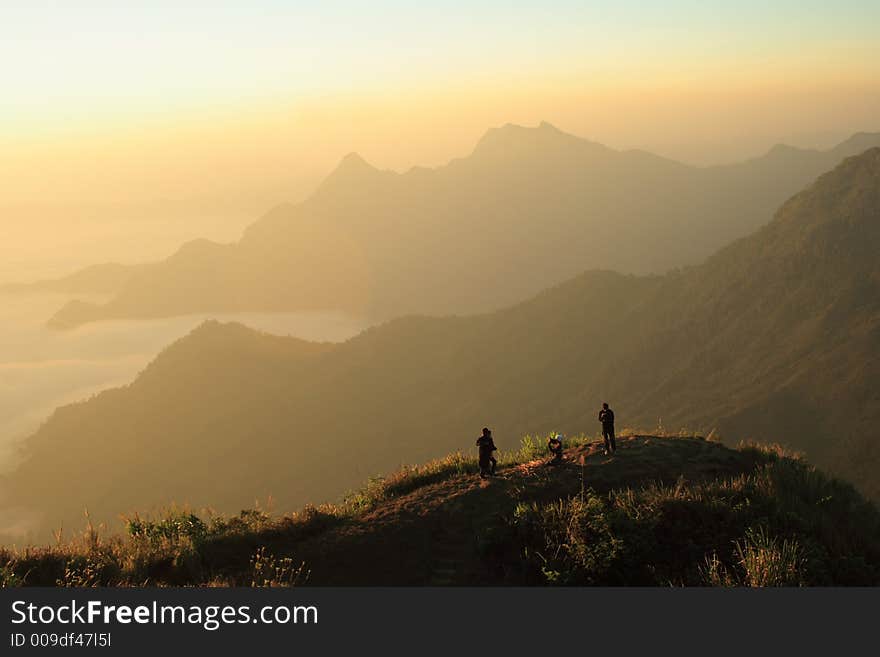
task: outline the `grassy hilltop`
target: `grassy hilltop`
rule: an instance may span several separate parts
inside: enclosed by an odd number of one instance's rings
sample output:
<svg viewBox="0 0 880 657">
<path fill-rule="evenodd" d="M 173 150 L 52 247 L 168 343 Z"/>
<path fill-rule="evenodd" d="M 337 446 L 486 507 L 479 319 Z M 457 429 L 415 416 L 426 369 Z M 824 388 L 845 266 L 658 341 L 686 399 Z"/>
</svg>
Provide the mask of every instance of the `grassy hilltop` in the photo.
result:
<svg viewBox="0 0 880 657">
<path fill-rule="evenodd" d="M 118 585 L 554 585 L 682 585 L 739 586 L 880 584 L 880 513 L 850 486 L 828 477 L 779 448 L 746 445 L 734 450 L 700 437 L 626 435 L 619 438 L 617 454 L 604 457 L 598 441 L 582 438 L 570 441 L 562 465 L 547 465 L 542 440 L 525 438 L 519 451 L 501 455 L 498 477 L 481 481 L 474 458 L 459 453 L 373 481 L 339 505 L 312 507 L 279 518 L 254 509 L 229 518 L 176 511 L 155 519 L 127 518 L 125 536 L 103 537 L 93 527 L 77 539 L 50 547 L 0 550 L 0 577 L 5 585 L 113 586 Z"/>
</svg>

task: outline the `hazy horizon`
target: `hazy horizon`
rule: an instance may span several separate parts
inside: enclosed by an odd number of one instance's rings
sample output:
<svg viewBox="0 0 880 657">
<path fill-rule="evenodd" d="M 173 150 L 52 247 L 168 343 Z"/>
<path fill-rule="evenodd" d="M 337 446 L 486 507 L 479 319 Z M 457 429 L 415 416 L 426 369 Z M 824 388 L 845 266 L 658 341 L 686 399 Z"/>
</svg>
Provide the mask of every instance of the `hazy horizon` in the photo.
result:
<svg viewBox="0 0 880 657">
<path fill-rule="evenodd" d="M 30 3 L 8 1 L 0 12 L 0 80 L 5 92 L 0 117 L 0 211 L 4 228 L 0 282 L 56 274 L 96 260 L 144 260 L 166 255 L 180 242 L 194 237 L 233 240 L 245 225 L 277 203 L 304 199 L 347 152 L 356 151 L 377 168 L 404 171 L 413 166 L 437 166 L 467 154 L 487 128 L 508 123 L 535 125 L 546 120 L 562 130 L 619 149 L 638 148 L 688 163 L 703 165 L 732 162 L 762 154 L 776 142 L 823 149 L 859 131 L 880 130 L 880 44 L 874 32 L 880 9 L 870 2 L 739 4 L 680 2 L 658 5 L 560 2 L 512 7 L 493 1 L 434 4 L 339 2 L 309 8 L 268 0 L 238 6 L 190 1 L 171 3 L 65 3 L 48 12 Z M 177 214 L 154 209 L 169 200 L 178 206 Z"/>
<path fill-rule="evenodd" d="M 245 228 L 278 204 L 298 202 L 310 196 L 338 163 L 330 169 L 305 176 L 291 184 L 289 196 L 274 198 L 256 196 L 226 200 L 220 197 L 144 199 L 131 201 L 55 200 L 36 202 L 20 201 L 0 206 L 0 215 L 5 218 L 7 240 L 0 244 L 0 285 L 11 283 L 27 283 L 65 276 L 89 265 L 107 262 L 134 264 L 162 260 L 177 250 L 182 244 L 199 238 L 229 244 L 239 239 Z M 680 160 L 684 164 L 706 167 L 740 163 L 765 154 L 773 146 L 781 144 L 803 149 L 826 150 L 839 144 L 855 134 L 874 131 L 858 130 L 849 133 L 812 139 L 778 139 L 749 156 L 727 162 L 695 164 Z M 438 165 L 442 167 L 470 153 L 473 144 L 459 155 Z M 422 164 L 415 163 L 393 171 L 403 173 Z M 33 233 L 33 221 L 40 226 L 39 232 Z M 663 156 L 659 152 L 646 148 L 641 150 Z M 71 224 L 75 231 L 65 230 Z"/>
</svg>

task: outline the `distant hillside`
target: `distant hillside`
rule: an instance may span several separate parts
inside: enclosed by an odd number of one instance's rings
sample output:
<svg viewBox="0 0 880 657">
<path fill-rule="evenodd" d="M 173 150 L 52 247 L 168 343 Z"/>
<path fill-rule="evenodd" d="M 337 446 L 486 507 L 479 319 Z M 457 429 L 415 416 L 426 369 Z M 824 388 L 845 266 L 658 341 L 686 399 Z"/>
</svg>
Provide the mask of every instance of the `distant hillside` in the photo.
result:
<svg viewBox="0 0 880 657">
<path fill-rule="evenodd" d="M 86 506 L 97 518 L 173 500 L 230 511 L 271 495 L 285 508 L 333 498 L 371 475 L 402 463 L 424 461 L 473 442 L 475 430 L 490 424 L 502 446 L 520 433 L 592 431 L 599 401 L 610 400 L 621 425 L 717 430 L 729 441 L 747 437 L 779 441 L 806 452 L 812 461 L 851 479 L 874 499 L 880 498 L 880 447 L 874 437 L 880 422 L 880 264 L 880 148 L 847 160 L 784 204 L 770 225 L 720 251 L 703 265 L 664 276 L 640 277 L 591 271 L 515 307 L 474 317 L 406 317 L 369 330 L 341 345 L 317 345 L 261 334 L 238 325 L 209 322 L 163 352 L 131 385 L 61 409 L 27 442 L 28 460 L 2 484 L 7 506 L 37 508 L 49 527 L 78 517 Z M 68 471 L 71 477 L 45 476 Z"/>
<path fill-rule="evenodd" d="M 571 440 L 560 465 L 548 466 L 543 441 L 526 438 L 518 451 L 501 455 L 497 477 L 480 480 L 474 458 L 459 453 L 373 481 L 338 505 L 309 506 L 278 518 L 253 508 L 231 517 L 201 517 L 181 508 L 153 518 L 129 516 L 123 537 L 92 532 L 47 548 L 0 550 L 0 586 L 194 585 L 283 586 L 300 585 L 377 586 L 510 585 L 796 586 L 880 584 L 880 513 L 851 488 L 774 448 L 747 446 L 732 450 L 698 437 L 620 436 L 614 456 L 603 456 L 598 441 Z"/>
<path fill-rule="evenodd" d="M 279 206 L 250 226 L 236 244 L 219 244 L 203 240 L 190 243 L 160 264 L 137 272 L 106 306 L 73 302 L 52 318 L 53 326 L 69 327 L 104 318 L 139 318 L 201 312 L 339 310 L 382 319 L 409 313 L 448 314 L 484 312 L 519 302 L 586 269 L 611 269 L 627 273 L 656 273 L 700 261 L 722 246 L 766 223 L 781 202 L 848 156 L 880 144 L 880 134 L 861 133 L 827 152 L 776 146 L 764 156 L 735 165 L 700 168 L 688 166 L 642 151 L 618 151 L 562 132 L 545 123 L 533 129 L 510 125 L 488 131 L 470 155 L 435 169 L 415 168 L 403 174 L 374 169 L 356 154 L 348 155 L 310 198 L 300 204 Z"/>
<path fill-rule="evenodd" d="M 112 263 L 107 263 L 87 267 L 70 275 L 55 279 L 42 280 L 31 283 L 13 283 L 0 285 L 0 294 L 15 294 L 39 292 L 45 292 L 69 294 L 105 294 L 114 295 L 120 292 L 136 271 L 146 268 Z"/>
</svg>

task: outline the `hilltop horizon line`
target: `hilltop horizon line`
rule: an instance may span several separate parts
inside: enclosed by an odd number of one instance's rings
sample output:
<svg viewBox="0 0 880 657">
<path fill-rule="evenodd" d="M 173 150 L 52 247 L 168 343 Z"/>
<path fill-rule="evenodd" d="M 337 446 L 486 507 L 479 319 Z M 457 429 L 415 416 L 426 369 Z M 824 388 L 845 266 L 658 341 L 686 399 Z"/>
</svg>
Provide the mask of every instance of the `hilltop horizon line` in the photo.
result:
<svg viewBox="0 0 880 657">
<path fill-rule="evenodd" d="M 474 156 L 487 141 L 499 135 L 547 134 L 574 140 L 580 143 L 592 144 L 609 152 L 621 154 L 632 153 L 642 153 L 651 155 L 695 169 L 707 169 L 730 166 L 774 156 L 783 153 L 818 153 L 831 152 L 849 145 L 880 136 L 880 130 L 859 130 L 825 148 L 793 145 L 783 140 L 773 142 L 762 151 L 754 155 L 717 163 L 697 164 L 676 157 L 664 155 L 650 147 L 618 148 L 596 138 L 582 136 L 562 129 L 548 121 L 544 120 L 533 126 L 514 122 L 506 122 L 500 125 L 487 128 L 475 144 L 474 148 L 466 155 L 454 157 L 444 163 L 433 165 L 413 164 L 405 168 L 382 167 L 375 165 L 359 151 L 353 150 L 343 154 L 325 177 L 329 177 L 341 168 L 368 168 L 375 171 L 403 176 L 415 171 L 442 169 L 457 161 Z M 871 147 L 870 143 L 865 149 Z"/>
</svg>

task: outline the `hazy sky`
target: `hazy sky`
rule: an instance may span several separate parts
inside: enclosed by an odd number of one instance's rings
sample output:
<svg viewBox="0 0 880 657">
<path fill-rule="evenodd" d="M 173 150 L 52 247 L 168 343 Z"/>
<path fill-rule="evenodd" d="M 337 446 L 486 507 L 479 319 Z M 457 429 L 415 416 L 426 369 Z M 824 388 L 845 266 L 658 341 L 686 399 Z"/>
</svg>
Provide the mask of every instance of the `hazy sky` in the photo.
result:
<svg viewBox="0 0 880 657">
<path fill-rule="evenodd" d="M 467 153 L 486 128 L 508 122 L 535 124 L 545 119 L 565 130 L 620 148 L 639 147 L 698 163 L 728 161 L 758 153 L 777 141 L 826 146 L 858 130 L 880 130 L 880 1 L 613 2 L 391 2 L 378 0 L 341 2 L 152 0 L 147 2 L 0 0 L 0 223 L 27 214 L 34 203 L 104 202 L 133 203 L 153 199 L 190 199 L 251 209 L 302 195 L 346 153 L 355 149 L 378 167 L 404 169 L 415 164 L 435 165 Z"/>
</svg>

